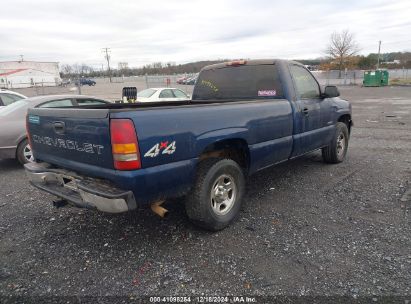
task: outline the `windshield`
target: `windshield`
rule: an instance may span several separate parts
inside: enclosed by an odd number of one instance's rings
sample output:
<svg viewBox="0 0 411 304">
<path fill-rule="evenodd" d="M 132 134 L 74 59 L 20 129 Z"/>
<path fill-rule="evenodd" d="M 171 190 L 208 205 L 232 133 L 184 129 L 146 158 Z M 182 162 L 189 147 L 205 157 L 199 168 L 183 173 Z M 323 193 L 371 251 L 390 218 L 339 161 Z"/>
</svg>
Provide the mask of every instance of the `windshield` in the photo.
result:
<svg viewBox="0 0 411 304">
<path fill-rule="evenodd" d="M 157 90 L 151 89 L 148 89 L 144 90 L 138 93 L 137 96 L 138 97 L 148 98 L 152 96 L 156 91 Z"/>
<path fill-rule="evenodd" d="M 233 67 L 228 67 L 206 70 L 201 72 L 193 93 L 193 100 L 240 99 L 246 99 L 283 98 L 283 92 L 277 69 L 275 65 L 272 64 L 268 65 L 248 65 Z"/>
<path fill-rule="evenodd" d="M 22 100 L 17 101 L 0 109 L 0 116 L 5 116 L 24 107 L 29 103 L 26 99 L 22 99 Z"/>
</svg>

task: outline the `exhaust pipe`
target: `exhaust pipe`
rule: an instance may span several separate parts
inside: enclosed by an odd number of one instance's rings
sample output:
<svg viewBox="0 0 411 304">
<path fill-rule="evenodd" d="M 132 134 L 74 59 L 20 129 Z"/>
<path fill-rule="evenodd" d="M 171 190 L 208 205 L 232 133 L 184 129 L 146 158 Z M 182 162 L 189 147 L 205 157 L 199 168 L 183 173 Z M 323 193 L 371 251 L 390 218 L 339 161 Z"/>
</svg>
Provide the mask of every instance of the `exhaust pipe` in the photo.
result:
<svg viewBox="0 0 411 304">
<path fill-rule="evenodd" d="M 58 208 L 56 209 L 64 207 L 69 204 L 67 200 L 62 199 L 60 200 L 53 200 L 53 203 L 54 207 Z"/>
<path fill-rule="evenodd" d="M 165 218 L 168 214 L 168 210 L 162 207 L 161 204 L 162 204 L 166 201 L 158 201 L 160 202 L 155 202 L 151 204 L 151 210 L 159 216 L 163 218 Z"/>
</svg>

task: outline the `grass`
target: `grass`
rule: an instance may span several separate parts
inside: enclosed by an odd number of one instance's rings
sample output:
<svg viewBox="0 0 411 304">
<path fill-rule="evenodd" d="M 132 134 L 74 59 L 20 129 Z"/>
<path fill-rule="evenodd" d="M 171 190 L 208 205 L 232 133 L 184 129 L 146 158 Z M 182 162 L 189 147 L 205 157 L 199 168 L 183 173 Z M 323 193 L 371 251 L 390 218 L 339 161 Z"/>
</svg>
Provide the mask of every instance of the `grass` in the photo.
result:
<svg viewBox="0 0 411 304">
<path fill-rule="evenodd" d="M 389 81 L 389 85 L 411 85 L 411 79 L 404 79 L 394 78 Z"/>
</svg>

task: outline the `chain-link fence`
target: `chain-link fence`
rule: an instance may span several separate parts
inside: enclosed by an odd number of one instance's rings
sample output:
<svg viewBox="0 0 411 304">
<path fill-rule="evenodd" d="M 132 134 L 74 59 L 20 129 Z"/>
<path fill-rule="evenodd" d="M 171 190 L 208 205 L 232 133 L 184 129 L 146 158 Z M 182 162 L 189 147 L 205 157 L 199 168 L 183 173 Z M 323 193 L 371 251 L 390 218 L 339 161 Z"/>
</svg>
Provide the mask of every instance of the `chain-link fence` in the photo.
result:
<svg viewBox="0 0 411 304">
<path fill-rule="evenodd" d="M 30 87 L 40 89 L 45 87 L 56 86 L 59 84 L 55 81 L 51 81 L 47 82 L 48 81 L 36 82 L 21 82 L 15 83 L 12 81 L 8 81 L 6 82 L 0 82 L 0 88 L 14 90 L 12 89 L 26 88 Z"/>
<path fill-rule="evenodd" d="M 333 70 L 328 71 L 313 71 L 314 76 L 317 78 L 321 85 L 335 85 L 339 86 L 346 85 L 362 85 L 364 76 L 364 70 L 349 70 L 345 71 Z M 176 85 L 177 81 L 182 75 L 161 75 L 157 76 L 147 76 L 125 77 L 112 77 L 112 83 L 119 83 L 136 82 L 144 83 L 146 88 L 153 87 L 164 87 Z M 405 80 L 411 80 L 411 69 L 388 69 L 390 80 L 398 79 Z M 192 75 L 184 75 L 188 77 Z M 108 82 L 108 78 L 104 79 Z"/>
<path fill-rule="evenodd" d="M 317 78 L 321 85 L 335 85 L 339 86 L 344 85 L 361 85 L 363 82 L 364 74 L 364 70 L 349 70 L 345 71 L 333 70 L 328 71 L 313 71 L 314 76 Z M 402 80 L 411 80 L 411 69 L 388 69 L 389 75 L 389 80 L 401 79 Z"/>
<path fill-rule="evenodd" d="M 177 80 L 184 75 L 147 75 L 145 76 L 137 76 L 111 77 L 111 83 L 132 83 L 136 82 L 141 83 L 145 83 L 147 88 L 156 86 L 161 87 L 165 87 L 177 84 Z M 110 82 L 110 79 L 107 77 L 98 79 L 102 82 Z M 192 76 L 187 74 L 186 76 Z"/>
<path fill-rule="evenodd" d="M 177 80 L 183 76 L 190 76 L 190 74 L 185 75 L 167 75 L 112 77 L 111 84 L 109 77 L 101 78 L 92 78 L 97 84 L 93 86 L 86 85 L 79 87 L 75 85 L 76 79 L 71 79 L 70 83 L 64 82 L 68 80 L 63 80 L 64 85 L 58 86 L 48 83 L 38 83 L 26 88 L 9 88 L 28 96 L 32 96 L 54 94 L 85 94 L 111 100 L 120 100 L 122 96 L 122 91 L 123 87 L 136 87 L 138 92 L 148 88 L 163 87 L 176 87 L 191 95 L 194 85 L 189 85 L 177 84 Z M 334 85 L 338 86 L 363 85 L 364 70 L 360 70 L 340 71 L 333 70 L 331 71 L 313 71 L 313 73 L 321 85 Z M 389 78 L 390 84 L 399 85 L 409 84 L 411 81 L 411 69 L 393 69 L 389 71 Z"/>
</svg>

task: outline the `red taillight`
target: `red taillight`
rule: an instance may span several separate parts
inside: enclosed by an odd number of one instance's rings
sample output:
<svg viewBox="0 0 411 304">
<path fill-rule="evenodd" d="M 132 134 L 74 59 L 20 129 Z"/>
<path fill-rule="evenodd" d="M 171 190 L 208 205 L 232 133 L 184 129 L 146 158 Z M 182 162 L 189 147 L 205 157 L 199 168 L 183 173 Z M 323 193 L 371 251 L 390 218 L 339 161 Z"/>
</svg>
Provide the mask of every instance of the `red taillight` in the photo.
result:
<svg viewBox="0 0 411 304">
<path fill-rule="evenodd" d="M 227 62 L 226 61 L 226 66 L 236 66 L 245 65 L 247 61 L 245 60 L 233 60 L 235 61 Z"/>
<path fill-rule="evenodd" d="M 29 119 L 27 114 L 26 116 L 26 133 L 28 142 L 31 148 L 32 148 L 32 145 L 30 137 L 29 128 Z"/>
<path fill-rule="evenodd" d="M 110 132 L 111 136 L 112 152 L 114 161 L 114 165 L 115 169 L 120 170 L 133 170 L 141 168 L 140 156 L 137 137 L 134 125 L 132 121 L 128 119 L 112 119 L 110 122 Z"/>
</svg>

